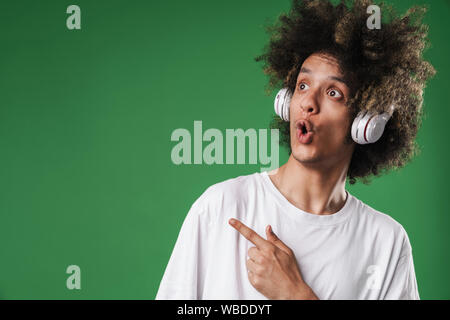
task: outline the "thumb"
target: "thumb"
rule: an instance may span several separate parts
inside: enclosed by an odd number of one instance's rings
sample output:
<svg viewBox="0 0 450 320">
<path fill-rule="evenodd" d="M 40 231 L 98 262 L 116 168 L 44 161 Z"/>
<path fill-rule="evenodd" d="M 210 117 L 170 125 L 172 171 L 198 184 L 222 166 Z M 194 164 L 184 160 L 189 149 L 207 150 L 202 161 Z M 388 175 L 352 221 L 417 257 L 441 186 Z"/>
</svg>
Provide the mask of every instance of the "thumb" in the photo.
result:
<svg viewBox="0 0 450 320">
<path fill-rule="evenodd" d="M 266 228 L 266 230 L 267 240 L 269 241 L 285 252 L 290 255 L 292 254 L 292 250 L 281 241 L 278 237 L 273 231 L 271 226 L 269 224 Z"/>
</svg>

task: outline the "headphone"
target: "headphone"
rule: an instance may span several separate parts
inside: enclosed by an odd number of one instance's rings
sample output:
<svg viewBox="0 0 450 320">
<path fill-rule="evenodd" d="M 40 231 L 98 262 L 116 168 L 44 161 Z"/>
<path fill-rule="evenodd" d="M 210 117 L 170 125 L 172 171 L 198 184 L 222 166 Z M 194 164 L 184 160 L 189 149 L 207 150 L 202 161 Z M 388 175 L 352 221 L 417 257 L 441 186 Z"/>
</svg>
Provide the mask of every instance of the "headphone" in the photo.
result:
<svg viewBox="0 0 450 320">
<path fill-rule="evenodd" d="M 368 144 L 376 142 L 382 136 L 386 124 L 392 115 L 395 108 L 392 104 L 389 111 L 381 114 L 363 110 L 358 113 L 353 122 L 351 130 L 352 139 L 359 144 Z M 291 94 L 287 88 L 282 88 L 276 96 L 274 106 L 276 114 L 283 120 L 289 122 L 289 110 L 291 98 Z"/>
</svg>

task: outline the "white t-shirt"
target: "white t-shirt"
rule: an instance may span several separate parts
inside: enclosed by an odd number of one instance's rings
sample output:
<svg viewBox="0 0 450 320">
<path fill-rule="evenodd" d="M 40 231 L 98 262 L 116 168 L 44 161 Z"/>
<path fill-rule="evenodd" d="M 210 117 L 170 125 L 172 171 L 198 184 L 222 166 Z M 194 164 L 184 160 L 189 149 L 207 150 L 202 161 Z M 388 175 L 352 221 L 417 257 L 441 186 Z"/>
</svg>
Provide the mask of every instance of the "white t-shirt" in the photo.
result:
<svg viewBox="0 0 450 320">
<path fill-rule="evenodd" d="M 255 289 L 249 281 L 246 265 L 248 248 L 255 246 L 227 223 L 230 218 L 236 218 L 266 239 L 265 228 L 269 223 L 275 233 L 294 253 L 304 280 L 312 289 L 319 299 L 419 299 L 411 246 L 407 234 L 402 226 L 391 217 L 368 206 L 347 192 L 347 199 L 342 209 L 332 215 L 316 215 L 301 210 L 289 202 L 277 189 L 266 172 L 241 176 L 212 185 L 193 203 L 184 221 L 155 299 L 243 299 L 266 300 L 267 298 Z"/>
</svg>

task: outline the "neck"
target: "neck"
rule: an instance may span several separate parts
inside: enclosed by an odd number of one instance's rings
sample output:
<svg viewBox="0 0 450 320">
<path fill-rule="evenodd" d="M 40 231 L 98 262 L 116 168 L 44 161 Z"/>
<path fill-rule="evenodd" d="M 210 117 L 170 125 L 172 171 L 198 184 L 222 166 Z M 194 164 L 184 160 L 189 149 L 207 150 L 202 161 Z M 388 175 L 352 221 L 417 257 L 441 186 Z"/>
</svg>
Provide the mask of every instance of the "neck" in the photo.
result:
<svg viewBox="0 0 450 320">
<path fill-rule="evenodd" d="M 291 154 L 286 164 L 268 174 L 274 184 L 285 197 L 289 201 L 295 206 L 304 211 L 314 214 L 323 215 L 336 213 L 344 206 L 346 199 L 345 184 L 349 161 L 342 161 L 337 165 L 330 168 L 316 168 L 303 164 L 295 159 Z"/>
</svg>

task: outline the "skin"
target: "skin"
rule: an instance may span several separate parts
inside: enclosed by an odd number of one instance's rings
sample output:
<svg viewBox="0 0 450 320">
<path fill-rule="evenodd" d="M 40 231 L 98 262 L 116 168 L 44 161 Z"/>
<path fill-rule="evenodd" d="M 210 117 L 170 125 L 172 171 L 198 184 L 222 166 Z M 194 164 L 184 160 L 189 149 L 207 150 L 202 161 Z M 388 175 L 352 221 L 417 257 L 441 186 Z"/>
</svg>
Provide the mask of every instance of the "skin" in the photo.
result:
<svg viewBox="0 0 450 320">
<path fill-rule="evenodd" d="M 350 88 L 345 82 L 337 61 L 333 56 L 325 54 L 312 54 L 304 62 L 298 75 L 296 87 L 291 100 L 290 110 L 291 154 L 287 162 L 279 168 L 268 173 L 270 179 L 282 194 L 296 207 L 311 214 L 326 215 L 336 213 L 344 206 L 346 199 L 345 185 L 346 175 L 355 146 L 350 136 L 352 120 L 350 110 L 346 104 L 349 98 Z M 311 288 L 303 281 L 294 253 L 273 232 L 269 225 L 266 229 L 267 241 L 238 220 L 230 219 L 230 225 L 256 246 L 248 250 L 247 268 L 250 282 L 257 290 L 270 299 L 318 299 Z M 311 144 L 302 144 L 298 141 L 296 123 L 300 119 L 307 119 L 312 123 L 314 135 Z"/>
</svg>

